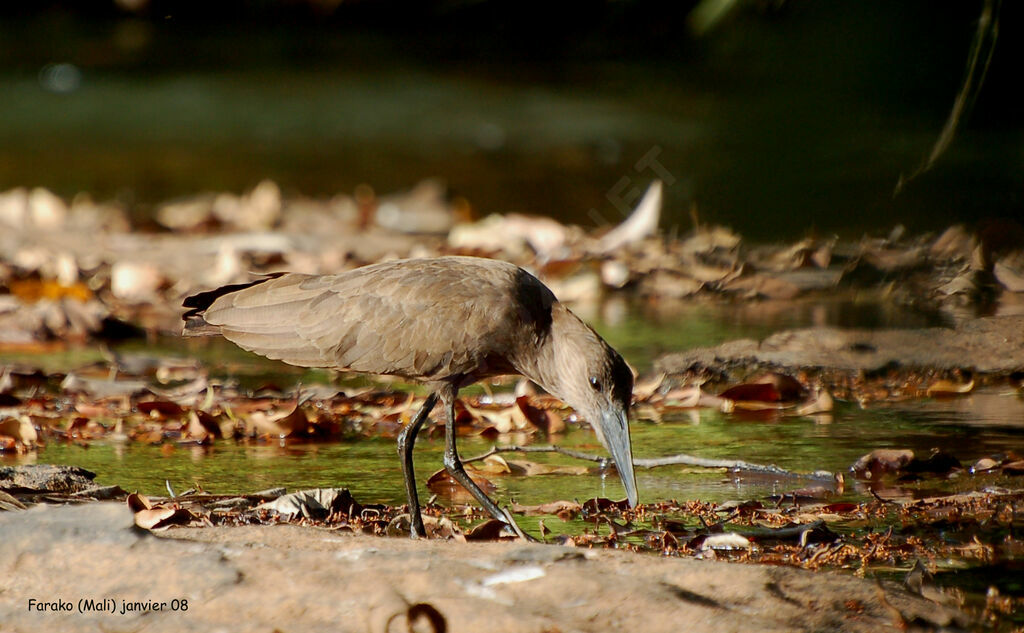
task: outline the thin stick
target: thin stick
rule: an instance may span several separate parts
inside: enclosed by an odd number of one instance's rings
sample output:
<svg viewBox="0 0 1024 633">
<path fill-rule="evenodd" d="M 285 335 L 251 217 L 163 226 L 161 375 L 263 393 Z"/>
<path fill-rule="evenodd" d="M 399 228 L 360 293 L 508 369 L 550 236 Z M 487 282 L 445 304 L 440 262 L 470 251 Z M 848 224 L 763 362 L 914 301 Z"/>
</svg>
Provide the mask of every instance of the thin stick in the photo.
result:
<svg viewBox="0 0 1024 633">
<path fill-rule="evenodd" d="M 785 477 L 811 479 L 834 482 L 836 478 L 835 474 L 827 471 L 816 471 L 812 473 L 797 473 L 772 465 L 755 464 L 739 460 L 709 459 L 685 454 L 677 454 L 658 458 L 633 459 L 634 466 L 644 468 L 653 468 L 671 465 L 685 465 L 706 468 L 723 468 L 735 471 L 741 471 Z M 586 453 L 551 445 L 531 446 L 514 446 L 492 446 L 490 450 L 480 455 L 463 459 L 464 463 L 479 461 L 500 453 L 556 453 L 582 460 L 603 463 L 608 461 L 608 457 Z"/>
<path fill-rule="evenodd" d="M 538 542 L 537 540 L 523 531 L 514 519 L 509 509 L 507 507 L 501 509 L 507 524 L 514 532 L 518 537 L 525 541 L 532 542 Z"/>
</svg>

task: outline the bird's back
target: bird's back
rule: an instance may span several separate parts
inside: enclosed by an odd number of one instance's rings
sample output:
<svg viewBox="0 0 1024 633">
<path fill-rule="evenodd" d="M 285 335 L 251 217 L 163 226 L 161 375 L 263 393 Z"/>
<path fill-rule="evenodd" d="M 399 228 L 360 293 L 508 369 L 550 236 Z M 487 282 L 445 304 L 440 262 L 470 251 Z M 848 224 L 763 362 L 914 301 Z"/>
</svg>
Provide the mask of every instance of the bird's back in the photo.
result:
<svg viewBox="0 0 1024 633">
<path fill-rule="evenodd" d="M 344 369 L 361 372 L 396 375 L 423 381 L 443 380 L 453 376 L 475 378 L 514 371 L 509 360 L 521 346 L 534 344 L 548 333 L 554 296 L 541 282 L 518 267 L 504 262 L 470 257 L 447 257 L 379 263 L 339 274 L 319 276 L 288 274 L 198 295 L 185 302 L 194 309 L 186 315 L 186 334 L 219 333 L 243 348 L 265 356 L 299 366 Z"/>
</svg>

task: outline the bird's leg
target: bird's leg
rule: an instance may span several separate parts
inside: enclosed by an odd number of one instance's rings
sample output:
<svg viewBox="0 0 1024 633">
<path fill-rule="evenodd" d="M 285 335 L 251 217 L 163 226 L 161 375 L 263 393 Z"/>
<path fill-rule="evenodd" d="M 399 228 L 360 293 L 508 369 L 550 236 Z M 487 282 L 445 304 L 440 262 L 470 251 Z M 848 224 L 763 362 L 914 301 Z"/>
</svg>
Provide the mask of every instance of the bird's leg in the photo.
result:
<svg viewBox="0 0 1024 633">
<path fill-rule="evenodd" d="M 513 527 L 511 516 L 501 510 L 469 476 L 459 458 L 456 446 L 455 415 L 454 406 L 456 387 L 447 385 L 442 388 L 440 396 L 445 410 L 445 427 L 446 447 L 444 455 L 444 464 L 449 475 L 470 492 L 491 516 L 506 524 L 509 529 L 517 533 L 521 533 L 517 526 Z"/>
<path fill-rule="evenodd" d="M 429 395 L 424 403 L 410 422 L 400 433 L 397 440 L 397 448 L 401 461 L 409 508 L 411 537 L 416 538 L 426 535 L 419 504 L 413 465 L 413 449 L 418 432 L 436 403 L 439 395 L 435 392 Z"/>
</svg>

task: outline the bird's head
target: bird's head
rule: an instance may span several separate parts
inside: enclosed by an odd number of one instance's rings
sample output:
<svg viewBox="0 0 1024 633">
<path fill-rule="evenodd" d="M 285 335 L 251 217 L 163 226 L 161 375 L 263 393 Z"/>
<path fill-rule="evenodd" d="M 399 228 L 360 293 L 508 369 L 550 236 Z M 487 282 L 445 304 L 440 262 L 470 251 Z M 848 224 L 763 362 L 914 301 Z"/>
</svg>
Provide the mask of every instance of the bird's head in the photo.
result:
<svg viewBox="0 0 1024 633">
<path fill-rule="evenodd" d="M 633 466 L 628 419 L 628 413 L 632 397 L 633 373 L 622 357 L 588 326 L 566 310 L 565 321 L 559 328 L 556 322 L 553 332 L 558 339 L 555 343 L 555 362 L 557 369 L 550 385 L 543 385 L 567 403 L 590 423 L 599 439 L 612 456 L 626 492 L 630 506 L 635 507 L 639 501 Z"/>
</svg>

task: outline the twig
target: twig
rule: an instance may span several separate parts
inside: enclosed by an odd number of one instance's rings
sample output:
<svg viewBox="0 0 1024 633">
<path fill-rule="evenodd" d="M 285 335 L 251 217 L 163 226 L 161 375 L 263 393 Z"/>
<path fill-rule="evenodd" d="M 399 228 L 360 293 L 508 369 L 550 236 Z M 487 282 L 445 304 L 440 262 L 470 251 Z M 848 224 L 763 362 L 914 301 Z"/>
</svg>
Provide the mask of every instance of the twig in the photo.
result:
<svg viewBox="0 0 1024 633">
<path fill-rule="evenodd" d="M 831 482 L 835 482 L 836 478 L 835 474 L 827 471 L 816 471 L 812 473 L 797 473 L 772 465 L 755 464 L 739 460 L 712 459 L 683 454 L 678 454 L 659 458 L 641 458 L 633 460 L 634 467 L 653 468 L 671 465 L 685 465 L 706 468 L 719 468 L 791 478 L 813 479 Z M 490 450 L 480 455 L 464 459 L 464 462 L 479 461 L 500 453 L 557 453 L 578 459 L 602 464 L 608 462 L 609 458 L 550 445 L 540 446 L 492 446 Z"/>
<path fill-rule="evenodd" d="M 517 536 L 527 542 L 538 542 L 537 540 L 523 531 L 514 519 L 509 509 L 507 508 L 502 508 L 502 513 L 504 516 L 508 527 L 512 529 Z"/>
<path fill-rule="evenodd" d="M 804 539 L 807 532 L 826 526 L 824 519 L 818 519 L 808 523 L 792 526 L 777 528 L 751 528 L 735 532 L 747 538 L 759 538 L 763 539 L 768 538 L 781 540 L 793 538 L 797 538 Z"/>
<path fill-rule="evenodd" d="M 886 504 L 900 505 L 899 502 L 883 498 L 872 488 L 868 486 L 868 490 L 875 499 L 881 503 Z"/>
</svg>

